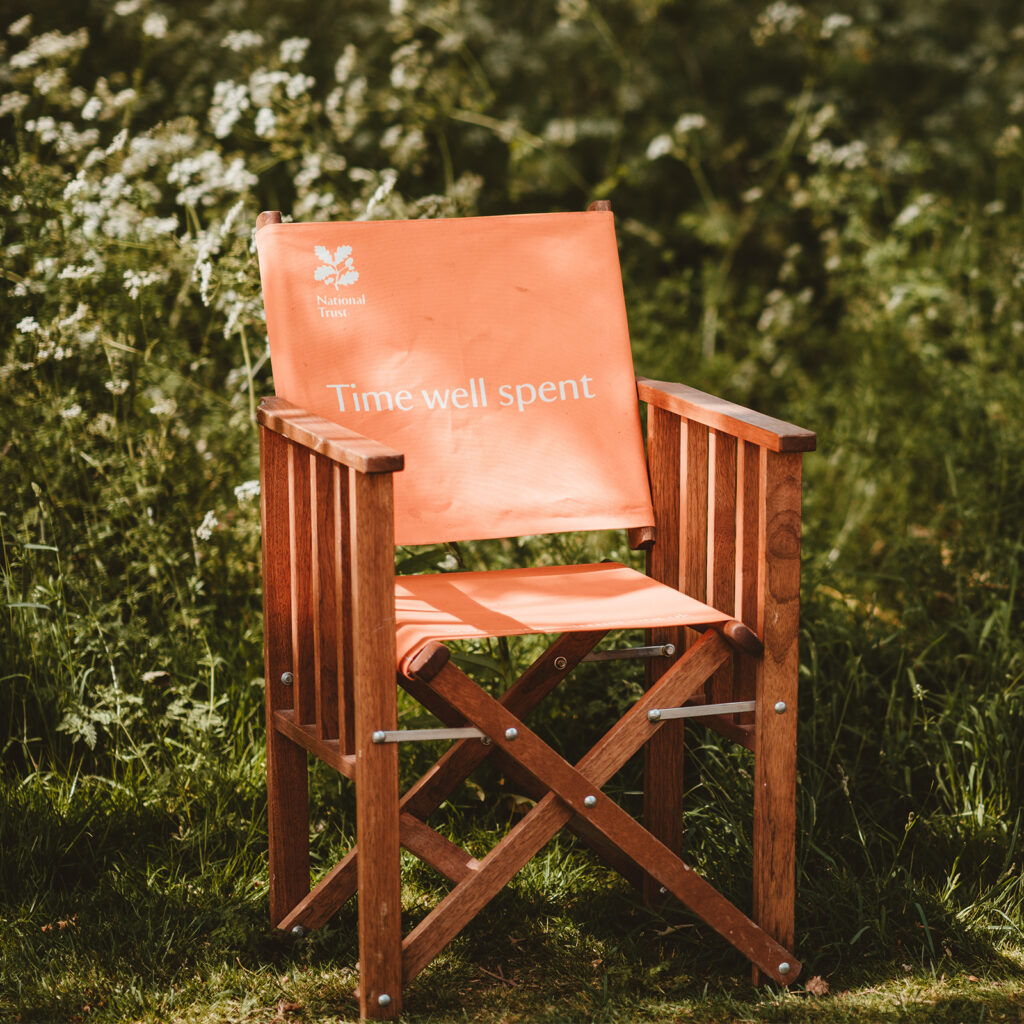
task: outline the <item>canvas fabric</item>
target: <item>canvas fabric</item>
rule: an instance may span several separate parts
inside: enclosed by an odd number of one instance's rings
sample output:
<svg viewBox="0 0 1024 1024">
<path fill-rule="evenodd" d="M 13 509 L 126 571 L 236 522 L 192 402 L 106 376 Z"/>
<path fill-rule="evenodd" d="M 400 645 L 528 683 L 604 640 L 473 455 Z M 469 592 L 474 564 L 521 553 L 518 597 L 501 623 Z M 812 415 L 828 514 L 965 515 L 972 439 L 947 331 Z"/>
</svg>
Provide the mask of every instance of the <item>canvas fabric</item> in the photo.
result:
<svg viewBox="0 0 1024 1024">
<path fill-rule="evenodd" d="M 405 455 L 405 469 L 395 475 L 396 541 L 401 544 L 649 525 L 653 520 L 612 214 L 600 212 L 439 220 L 265 225 L 256 233 L 276 393 L 313 413 L 396 448 Z"/>
<path fill-rule="evenodd" d="M 729 620 L 727 615 L 619 563 L 592 564 L 399 577 L 395 581 L 398 661 L 402 672 L 428 641 L 436 641 L 587 630 L 709 625 Z"/>
</svg>

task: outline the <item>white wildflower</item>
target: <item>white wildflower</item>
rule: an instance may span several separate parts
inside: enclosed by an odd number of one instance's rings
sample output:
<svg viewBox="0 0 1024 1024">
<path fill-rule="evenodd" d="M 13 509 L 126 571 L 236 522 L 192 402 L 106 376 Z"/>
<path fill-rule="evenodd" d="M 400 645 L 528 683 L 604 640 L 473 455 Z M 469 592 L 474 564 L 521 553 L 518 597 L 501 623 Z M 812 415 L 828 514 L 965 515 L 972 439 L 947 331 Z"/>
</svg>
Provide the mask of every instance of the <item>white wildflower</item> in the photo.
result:
<svg viewBox="0 0 1024 1024">
<path fill-rule="evenodd" d="M 19 92 L 12 92 L 0 97 L 0 117 L 10 114 L 19 114 L 29 102 L 29 96 Z"/>
<path fill-rule="evenodd" d="M 76 51 L 84 49 L 88 44 L 88 33 L 86 29 L 80 29 L 70 34 L 64 34 L 58 31 L 47 32 L 33 39 L 25 49 L 10 58 L 9 64 L 12 69 L 26 69 L 47 60 L 57 63 L 64 61 Z"/>
<path fill-rule="evenodd" d="M 830 39 L 838 32 L 852 25 L 852 19 L 849 15 L 838 13 L 834 13 L 826 16 L 822 21 L 821 30 L 820 35 L 822 39 Z"/>
<path fill-rule="evenodd" d="M 257 136 L 261 138 L 268 138 L 273 136 L 276 125 L 276 117 L 272 109 L 268 107 L 261 107 L 258 111 L 255 120 L 254 129 Z"/>
<path fill-rule="evenodd" d="M 104 388 L 113 395 L 118 396 L 124 394 L 127 390 L 129 386 L 129 381 L 118 378 L 105 382 Z"/>
<path fill-rule="evenodd" d="M 678 136 L 682 136 L 687 134 L 692 131 L 698 131 L 704 128 L 707 123 L 705 117 L 698 113 L 688 113 L 681 116 L 676 122 L 673 128 L 673 132 Z"/>
<path fill-rule="evenodd" d="M 162 280 L 163 276 L 160 272 L 148 271 L 138 272 L 130 269 L 123 272 L 124 287 L 132 299 L 137 299 L 143 289 Z"/>
<path fill-rule="evenodd" d="M 250 108 L 250 99 L 246 85 L 229 80 L 215 83 L 213 98 L 209 117 L 215 138 L 226 138 L 243 112 Z"/>
<path fill-rule="evenodd" d="M 235 52 L 240 52 L 247 49 L 253 49 L 263 44 L 264 40 L 260 34 L 251 30 L 229 31 L 221 41 L 221 46 Z"/>
<path fill-rule="evenodd" d="M 285 85 L 292 77 L 285 71 L 268 71 L 264 69 L 259 69 L 250 75 L 248 86 L 252 104 L 258 107 L 270 106 L 276 85 Z"/>
<path fill-rule="evenodd" d="M 786 3 L 782 0 L 778 0 L 766 8 L 758 17 L 757 24 L 752 31 L 752 37 L 757 44 L 761 45 L 769 38 L 776 35 L 787 35 L 793 32 L 806 15 L 804 8 L 798 5 Z"/>
<path fill-rule="evenodd" d="M 33 84 L 38 95 L 46 96 L 51 92 L 67 84 L 67 71 L 63 68 L 50 68 L 42 71 L 35 76 Z"/>
<path fill-rule="evenodd" d="M 114 13 L 121 17 L 127 17 L 137 12 L 142 5 L 142 0 L 120 0 L 114 6 Z"/>
<path fill-rule="evenodd" d="M 158 417 L 170 417 L 175 415 L 177 411 L 177 405 L 174 399 L 169 397 L 163 396 L 160 392 L 156 392 L 154 403 L 149 409 L 150 413 Z"/>
<path fill-rule="evenodd" d="M 39 325 L 34 317 L 29 316 L 22 319 L 15 327 L 20 333 L 27 334 L 37 333 L 39 330 Z"/>
<path fill-rule="evenodd" d="M 206 541 L 210 539 L 215 528 L 219 525 L 219 521 L 216 516 L 213 510 L 208 510 L 205 514 L 201 523 L 196 529 L 195 533 L 198 540 L 202 541 Z"/>
<path fill-rule="evenodd" d="M 259 496 L 261 492 L 259 480 L 248 480 L 239 485 L 234 488 L 234 493 L 239 504 L 244 504 Z"/>
<path fill-rule="evenodd" d="M 144 35 L 154 39 L 161 39 L 165 37 L 169 27 L 169 23 L 167 18 L 164 14 L 157 12 L 150 12 L 143 21 L 142 26 L 142 32 Z"/>
<path fill-rule="evenodd" d="M 673 149 L 673 141 L 670 135 L 663 133 L 651 139 L 646 150 L 646 158 L 651 161 L 656 160 L 671 153 Z"/>
<path fill-rule="evenodd" d="M 398 172 L 389 168 L 382 171 L 381 180 L 370 199 L 363 214 L 357 219 L 368 220 L 371 216 L 375 208 L 389 196 L 393 190 L 398 178 Z"/>
<path fill-rule="evenodd" d="M 76 418 L 83 412 L 81 404 L 75 403 L 63 410 L 62 410 L 60 414 L 63 419 L 68 420 Z"/>
<path fill-rule="evenodd" d="M 305 94 L 315 83 L 315 79 L 311 76 L 299 73 L 290 77 L 286 85 L 286 94 L 289 99 L 296 99 Z"/>
<path fill-rule="evenodd" d="M 10 36 L 20 36 L 28 33 L 31 26 L 32 14 L 27 14 L 18 19 L 9 26 L 7 31 Z"/>
<path fill-rule="evenodd" d="M 280 44 L 279 53 L 281 62 L 286 64 L 291 63 L 298 63 L 303 59 L 310 45 L 310 39 L 301 37 L 292 37 L 285 40 Z"/>
<path fill-rule="evenodd" d="M 103 102 L 97 96 L 92 96 L 87 101 L 81 110 L 81 115 L 83 119 L 88 121 L 95 120 L 103 110 Z"/>
<path fill-rule="evenodd" d="M 342 54 L 336 62 L 334 69 L 335 80 L 340 83 L 345 82 L 351 74 L 355 65 L 357 54 L 355 46 L 351 44 L 347 44 Z"/>
</svg>

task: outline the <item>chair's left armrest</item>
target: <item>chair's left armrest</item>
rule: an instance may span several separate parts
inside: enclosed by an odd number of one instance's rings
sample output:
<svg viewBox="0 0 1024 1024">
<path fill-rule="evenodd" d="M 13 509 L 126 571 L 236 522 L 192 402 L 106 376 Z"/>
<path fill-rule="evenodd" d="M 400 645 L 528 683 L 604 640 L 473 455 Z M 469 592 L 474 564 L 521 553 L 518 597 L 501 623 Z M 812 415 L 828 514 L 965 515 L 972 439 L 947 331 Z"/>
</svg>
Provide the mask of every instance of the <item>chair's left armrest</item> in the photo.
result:
<svg viewBox="0 0 1024 1024">
<path fill-rule="evenodd" d="M 403 454 L 379 442 L 315 415 L 283 398 L 273 397 L 262 399 L 257 411 L 257 418 L 260 425 L 336 462 L 363 473 L 395 472 L 404 468 Z"/>
</svg>

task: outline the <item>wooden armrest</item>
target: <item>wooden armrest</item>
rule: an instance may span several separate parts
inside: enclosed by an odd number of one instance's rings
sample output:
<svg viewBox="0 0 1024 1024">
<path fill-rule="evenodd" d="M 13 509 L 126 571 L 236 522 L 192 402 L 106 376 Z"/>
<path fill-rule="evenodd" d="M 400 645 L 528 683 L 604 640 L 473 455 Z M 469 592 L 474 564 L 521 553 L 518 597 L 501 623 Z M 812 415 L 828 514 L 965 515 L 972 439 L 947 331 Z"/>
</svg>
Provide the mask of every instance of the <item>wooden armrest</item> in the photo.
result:
<svg viewBox="0 0 1024 1024">
<path fill-rule="evenodd" d="M 367 473 L 395 472 L 404 469 L 404 455 L 385 445 L 315 415 L 280 397 L 264 398 L 257 409 L 257 419 L 261 425 L 309 449 L 360 472 Z"/>
<path fill-rule="evenodd" d="M 816 436 L 814 432 L 767 416 L 684 385 L 637 377 L 638 396 L 641 400 L 670 412 L 777 452 L 798 452 L 813 451 L 816 447 Z"/>
</svg>

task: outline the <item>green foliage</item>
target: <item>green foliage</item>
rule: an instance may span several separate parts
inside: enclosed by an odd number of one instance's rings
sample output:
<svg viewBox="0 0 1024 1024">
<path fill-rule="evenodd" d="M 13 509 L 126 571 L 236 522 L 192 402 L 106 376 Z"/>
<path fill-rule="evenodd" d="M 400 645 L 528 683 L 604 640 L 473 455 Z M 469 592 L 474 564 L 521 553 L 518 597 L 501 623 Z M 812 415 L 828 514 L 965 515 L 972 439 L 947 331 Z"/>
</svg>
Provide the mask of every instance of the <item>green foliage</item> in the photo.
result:
<svg viewBox="0 0 1024 1024">
<path fill-rule="evenodd" d="M 33 1019 L 69 1018 L 86 1004 L 109 1019 L 182 1015 L 174 999 L 211 1005 L 210 1019 L 263 1019 L 298 986 L 312 1014 L 355 984 L 329 965 L 355 962 L 350 919 L 297 947 L 263 934 L 260 604 L 255 399 L 272 390 L 251 232 L 258 210 L 275 207 L 298 219 L 395 218 L 579 208 L 593 198 L 614 200 L 638 370 L 690 383 L 817 429 L 820 452 L 807 458 L 802 662 L 799 946 L 811 969 L 851 983 L 909 965 L 918 977 L 991 963 L 1019 979 L 1010 957 L 1024 939 L 1024 652 L 1020 593 L 1024 553 L 1024 217 L 1018 185 L 1024 165 L 1024 26 L 1013 3 L 852 0 L 841 8 L 754 0 L 360 1 L 338 4 L 94 0 L 72 16 L 65 5 L 44 0 L 5 15 L 0 57 L 0 652 L 0 848 L 0 914 L 5 930 L 0 1007 Z M 537 947 L 572 966 L 538 976 L 549 992 L 584 978 L 580 1019 L 658 1019 L 696 1012 L 708 951 L 682 914 L 641 910 L 576 848 L 559 845 L 517 883 L 527 914 L 501 901 L 420 984 L 440 1013 L 474 976 L 463 951 L 528 978 Z M 688 772 L 688 842 L 693 862 L 742 903 L 750 852 L 747 755 L 710 740 L 696 742 Z M 621 539 L 564 537 L 399 552 L 402 571 L 627 556 Z M 445 808 L 441 828 L 482 851 L 522 805 L 522 796 L 471 788 Z M 573 711 L 570 755 L 641 680 L 612 691 L 595 669 L 576 680 L 538 728 L 554 738 L 558 716 Z M 321 805 L 313 858 L 325 867 L 351 838 L 351 794 L 324 772 L 313 779 Z M 530 641 L 470 645 L 459 655 L 499 686 L 538 650 Z M 710 1013 L 784 1019 L 786 1007 L 718 991 Z M 428 870 L 410 868 L 405 909 L 415 919 L 439 891 Z M 486 933 L 515 919 L 524 952 L 505 955 Z M 628 807 L 636 801 L 637 767 L 628 765 L 611 786 Z M 559 1012 L 517 989 L 508 1002 L 555 1019 Z M 432 752 L 420 750 L 404 764 L 410 778 Z"/>
</svg>

